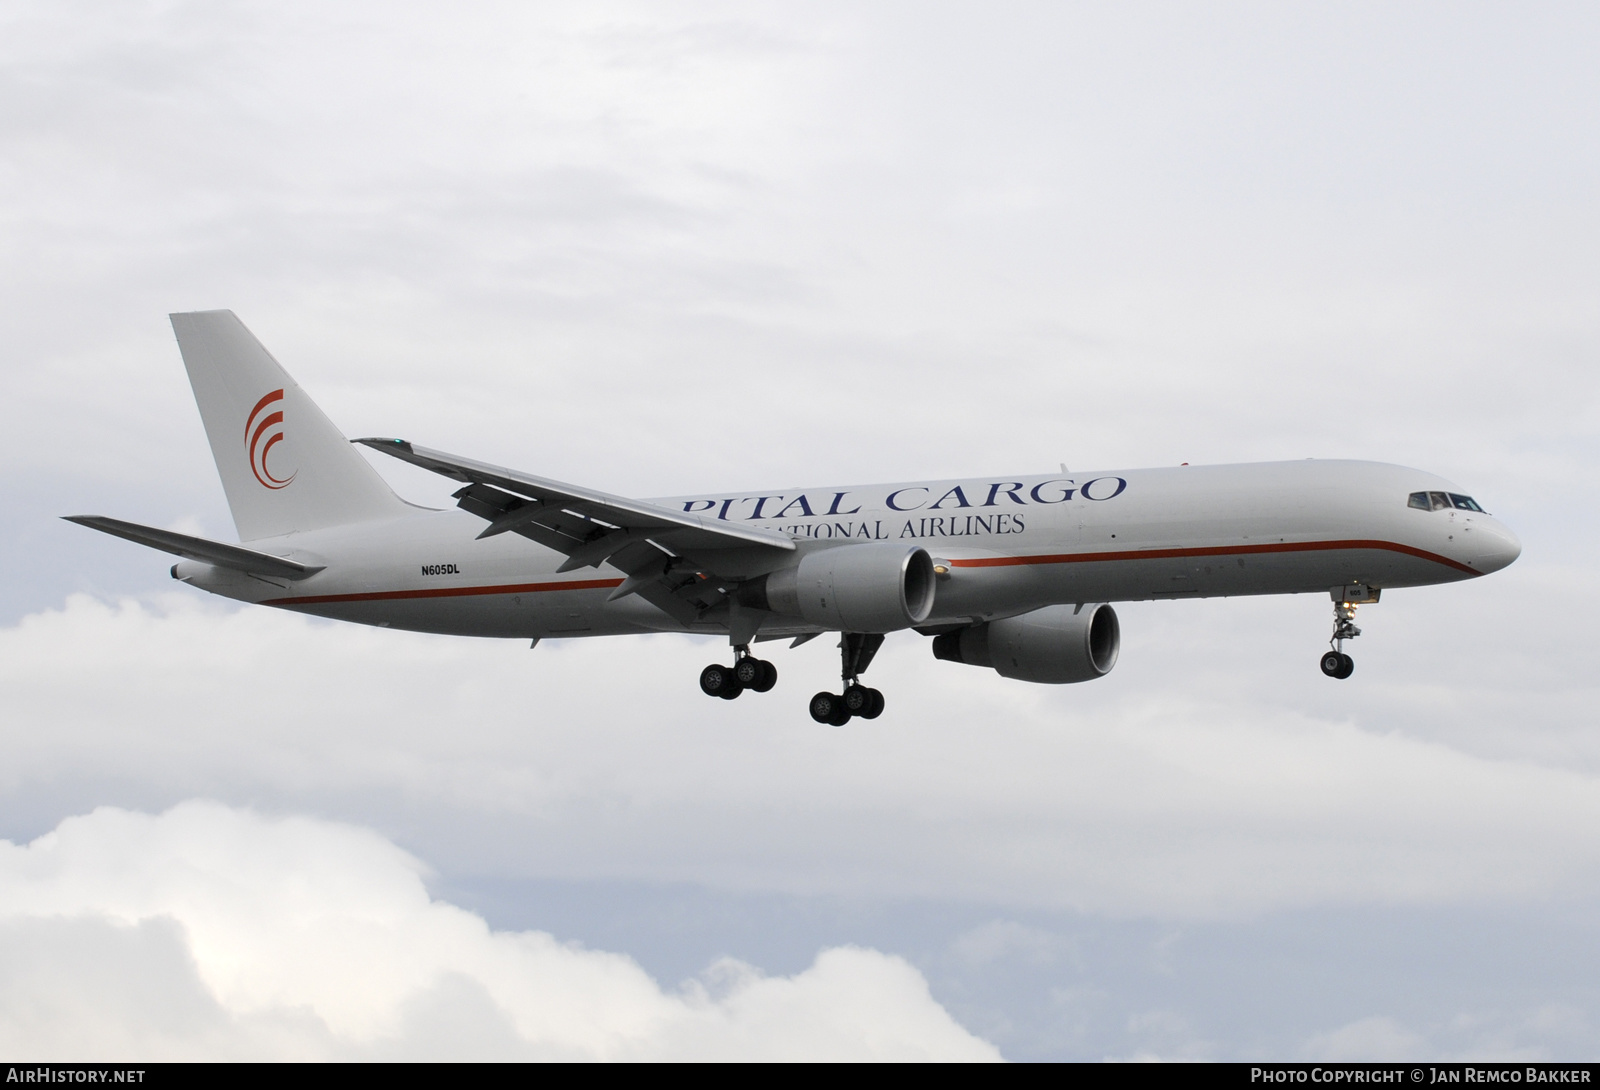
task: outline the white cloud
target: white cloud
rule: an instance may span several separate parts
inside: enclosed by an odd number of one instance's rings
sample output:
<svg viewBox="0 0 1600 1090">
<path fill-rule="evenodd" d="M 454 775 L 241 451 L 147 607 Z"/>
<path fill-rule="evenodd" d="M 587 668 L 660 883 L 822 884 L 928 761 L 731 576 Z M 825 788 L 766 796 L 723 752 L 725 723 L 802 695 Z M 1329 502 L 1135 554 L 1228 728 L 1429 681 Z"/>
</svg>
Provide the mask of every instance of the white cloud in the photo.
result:
<svg viewBox="0 0 1600 1090">
<path fill-rule="evenodd" d="M 1016 960 L 1035 965 L 1045 965 L 1073 955 L 1072 944 L 1053 932 L 1010 920 L 992 920 L 957 936 L 950 942 L 949 953 L 961 962 L 974 967 L 981 967 L 1008 960 Z"/>
<path fill-rule="evenodd" d="M 1129 1018 L 1127 1029 L 1130 1037 L 1140 1042 L 1140 1048 L 1125 1059 L 1133 1062 L 1189 1062 L 1214 1058 L 1216 1049 L 1213 1043 L 1200 1038 L 1190 1020 L 1182 1014 L 1164 1010 L 1157 1010 L 1136 1014 Z"/>
<path fill-rule="evenodd" d="M 478 916 L 427 896 L 419 862 L 369 830 L 301 817 L 273 819 L 210 802 L 190 801 L 157 816 L 109 808 L 71 819 L 28 845 L 0 842 L 0 1048 L 42 1059 L 393 1058 L 986 1060 L 999 1058 L 993 1047 L 967 1033 L 932 999 L 921 975 L 903 960 L 861 948 L 825 949 L 812 967 L 792 977 L 770 978 L 738 962 L 721 962 L 678 992 L 665 992 L 628 957 L 564 944 L 541 932 L 495 933 Z"/>
<path fill-rule="evenodd" d="M 1547 1004 L 1530 1008 L 1462 1010 L 1449 1017 L 1415 1026 L 1385 1014 L 1365 1017 L 1310 1037 L 1298 1049 L 1301 1059 L 1343 1062 L 1413 1061 L 1425 1057 L 1458 1062 L 1551 1062 L 1592 1055 L 1594 1036 L 1587 1013 L 1565 1004 Z"/>
<path fill-rule="evenodd" d="M 1331 687 L 1311 665 L 1327 627 L 1326 602 L 1189 603 L 1126 608 L 1128 646 L 1115 675 L 1093 686 L 1044 692 L 931 660 L 914 639 L 892 640 L 871 677 L 892 703 L 873 727 L 817 731 L 799 702 L 837 677 L 825 640 L 785 655 L 777 693 L 709 706 L 691 680 L 716 649 L 669 637 L 522 648 L 368 632 L 184 603 L 111 607 L 80 599 L 0 633 L 0 778 L 8 819 L 31 833 L 107 800 L 156 809 L 197 794 L 368 824 L 459 873 L 702 883 L 707 889 L 978 899 L 986 915 L 1032 904 L 1176 918 L 1343 904 L 1536 903 L 1594 894 L 1600 746 L 1587 622 L 1600 608 L 1591 562 L 1600 406 L 1595 355 L 1596 18 L 1580 3 L 1521 12 L 1217 7 L 1198 15 L 1136 8 L 686 4 L 215 4 L 18 0 L 0 11 L 0 336 L 9 426 L 0 435 L 7 617 L 85 587 L 142 588 L 167 562 L 52 519 L 85 509 L 227 537 L 227 516 L 169 329 L 168 309 L 234 307 L 350 434 L 392 434 L 628 494 L 1041 467 L 1346 455 L 1392 459 L 1453 475 L 1524 534 L 1524 560 L 1484 584 L 1395 594 L 1364 616 L 1355 681 Z M 974 932 L 961 949 L 970 966 L 1048 961 L 1049 939 L 1005 928 Z M 383 459 L 413 498 L 442 498 L 448 487 Z M 128 942 L 159 953 L 171 937 L 151 923 Z"/>
<path fill-rule="evenodd" d="M 1306 1058 L 1333 1062 L 1359 1062 L 1412 1061 L 1434 1053 L 1426 1040 L 1391 1017 L 1373 1016 L 1354 1021 L 1327 1033 L 1315 1036 L 1305 1046 Z"/>
</svg>

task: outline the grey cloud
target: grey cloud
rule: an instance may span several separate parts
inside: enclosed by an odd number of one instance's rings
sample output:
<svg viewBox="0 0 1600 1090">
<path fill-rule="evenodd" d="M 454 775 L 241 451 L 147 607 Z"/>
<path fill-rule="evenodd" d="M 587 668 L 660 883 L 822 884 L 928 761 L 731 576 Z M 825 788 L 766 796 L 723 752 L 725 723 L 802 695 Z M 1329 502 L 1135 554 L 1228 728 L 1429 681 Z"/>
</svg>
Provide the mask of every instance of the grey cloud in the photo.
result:
<svg viewBox="0 0 1600 1090">
<path fill-rule="evenodd" d="M 817 731 L 794 700 L 708 712 L 684 680 L 708 650 L 699 642 L 656 636 L 620 678 L 610 646 L 585 641 L 536 649 L 341 627 L 260 610 L 217 610 L 172 595 L 160 610 L 127 601 L 114 608 L 83 598 L 0 633 L 8 704 L 9 790 L 47 783 L 66 801 L 120 782 L 126 801 L 165 806 L 202 783 L 225 797 L 383 818 L 385 829 L 473 868 L 579 878 L 621 873 L 763 891 L 1001 899 L 1011 903 L 1202 919 L 1308 905 L 1518 901 L 1591 896 L 1600 865 L 1592 774 L 1515 758 L 1478 756 L 1404 733 L 1363 731 L 1344 715 L 1209 693 L 1145 695 L 1135 677 L 1108 682 L 1080 708 L 1073 694 L 1024 690 L 931 660 L 920 637 L 904 636 L 877 667 L 896 700 L 896 725 L 839 735 Z M 827 651 L 780 658 L 788 693 L 826 679 L 833 667 Z M 516 835 L 446 847 L 482 821 Z"/>
<path fill-rule="evenodd" d="M 531 5 L 172 5 L 19 4 L 0 12 L 0 346 L 0 492 L 6 776 L 11 835 L 31 835 L 107 800 L 158 810 L 197 794 L 351 819 L 448 863 L 452 880 L 626 883 L 643 899 L 685 882 L 719 905 L 772 896 L 777 930 L 810 898 L 863 889 L 900 905 L 901 921 L 971 912 L 922 945 L 961 1018 L 1001 1025 L 1026 1054 L 1133 1055 L 1183 1043 L 1130 1016 L 1167 1010 L 1224 1054 L 1257 1036 L 1200 998 L 1124 990 L 1141 958 L 1086 976 L 1071 926 L 1023 910 L 1224 919 L 1208 941 L 1248 963 L 1250 926 L 1315 913 L 1510 911 L 1501 939 L 1475 930 L 1487 977 L 1518 929 L 1593 898 L 1594 687 L 1587 658 L 1600 382 L 1596 381 L 1595 14 L 1582 4 L 1511 13 L 1453 7 L 1024 9 L 965 6 Z M 1049 467 L 1349 455 L 1413 464 L 1455 477 L 1524 535 L 1524 559 L 1482 585 L 1397 593 L 1364 614 L 1358 678 L 1336 694 L 1307 671 L 1327 624 L 1325 601 L 1291 600 L 1129 606 L 1129 650 L 1112 678 L 1080 691 L 1043 694 L 934 662 L 908 637 L 875 666 L 894 704 L 880 734 L 819 741 L 791 704 L 707 709 L 687 681 L 711 649 L 665 638 L 525 653 L 173 606 L 60 605 L 68 591 L 156 593 L 167 564 L 53 520 L 81 509 L 226 534 L 228 523 L 164 313 L 209 305 L 235 308 L 349 434 L 391 434 L 627 494 Z M 1386 1008 L 1364 994 L 1334 1008 L 1274 981 L 1304 1017 L 1274 1024 L 1273 1049 L 1395 1031 L 1459 1053 L 1450 1018 L 1478 1018 L 1507 1049 L 1578 1049 L 1576 1024 L 1520 1012 L 1597 1009 L 1526 949 L 1534 969 L 1505 1011 L 1444 997 Z M 778 699 L 833 672 L 821 641 L 786 658 Z M 479 1002 L 460 981 L 417 1001 L 431 1016 Z M 438 484 L 385 464 L 408 496 L 443 503 Z M 166 939 L 140 930 L 114 940 L 153 951 Z M 1206 977 L 1180 958 L 1168 991 Z M 1407 980 L 1445 979 L 1432 961 Z"/>
</svg>

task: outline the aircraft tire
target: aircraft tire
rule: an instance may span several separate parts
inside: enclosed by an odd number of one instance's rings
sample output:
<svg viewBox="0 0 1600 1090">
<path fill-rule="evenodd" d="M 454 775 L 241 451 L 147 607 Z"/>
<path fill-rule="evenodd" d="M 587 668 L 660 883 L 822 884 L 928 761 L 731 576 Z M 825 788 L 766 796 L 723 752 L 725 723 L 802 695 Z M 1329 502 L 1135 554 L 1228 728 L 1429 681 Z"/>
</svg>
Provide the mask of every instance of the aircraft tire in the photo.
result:
<svg viewBox="0 0 1600 1090">
<path fill-rule="evenodd" d="M 869 720 L 877 718 L 883 712 L 885 705 L 885 699 L 880 691 L 873 688 L 867 690 L 870 695 L 871 699 L 868 709 L 860 713 L 861 717 Z"/>
<path fill-rule="evenodd" d="M 747 656 L 737 660 L 733 668 L 733 674 L 742 688 L 758 688 L 760 681 L 764 678 L 763 664 L 761 660 Z"/>
<path fill-rule="evenodd" d="M 853 684 L 844 690 L 842 697 L 842 702 L 845 708 L 853 715 L 865 715 L 872 705 L 871 690 L 857 684 Z"/>
<path fill-rule="evenodd" d="M 1339 679 L 1347 679 L 1353 674 L 1354 668 L 1354 663 L 1352 657 L 1347 654 L 1341 654 L 1342 663 L 1338 672 L 1334 676 Z"/>
<path fill-rule="evenodd" d="M 700 676 L 700 687 L 707 696 L 723 697 L 729 688 L 738 689 L 738 683 L 733 670 L 721 664 L 711 664 L 703 669 Z"/>
<path fill-rule="evenodd" d="M 830 692 L 823 691 L 816 694 L 811 698 L 809 705 L 809 711 L 813 719 L 819 723 L 831 723 L 836 711 L 842 709 L 842 702 L 839 696 Z"/>
<path fill-rule="evenodd" d="M 1320 668 L 1325 675 L 1331 678 L 1336 678 L 1340 676 L 1340 671 L 1343 667 L 1343 661 L 1346 657 L 1342 653 L 1331 650 L 1320 657 Z"/>
<path fill-rule="evenodd" d="M 764 693 L 771 690 L 777 684 L 778 672 L 774 664 L 768 661 L 761 661 L 762 673 L 761 679 L 750 688 L 757 692 Z"/>
</svg>

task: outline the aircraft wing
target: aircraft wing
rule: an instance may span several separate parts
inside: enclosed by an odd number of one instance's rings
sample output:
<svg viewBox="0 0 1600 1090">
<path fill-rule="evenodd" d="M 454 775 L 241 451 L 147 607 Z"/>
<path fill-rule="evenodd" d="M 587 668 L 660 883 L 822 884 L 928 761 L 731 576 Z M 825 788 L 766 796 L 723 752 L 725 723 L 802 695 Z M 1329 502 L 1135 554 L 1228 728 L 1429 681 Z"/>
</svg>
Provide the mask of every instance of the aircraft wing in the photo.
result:
<svg viewBox="0 0 1600 1090">
<path fill-rule="evenodd" d="M 466 484 L 454 494 L 460 508 L 489 521 L 480 538 L 512 531 L 568 556 L 558 571 L 609 563 L 629 576 L 611 597 L 637 593 L 679 620 L 693 620 L 720 600 L 720 594 L 700 593 L 701 569 L 716 570 L 718 557 L 728 557 L 728 550 L 793 552 L 797 546 L 788 535 L 713 519 L 552 480 L 426 448 L 393 438 L 360 438 L 353 441 Z"/>
<path fill-rule="evenodd" d="M 101 516 L 63 516 L 66 520 L 182 557 L 252 574 L 273 576 L 295 580 L 307 578 L 323 570 L 322 565 L 308 565 L 235 545 L 217 542 Z"/>
</svg>

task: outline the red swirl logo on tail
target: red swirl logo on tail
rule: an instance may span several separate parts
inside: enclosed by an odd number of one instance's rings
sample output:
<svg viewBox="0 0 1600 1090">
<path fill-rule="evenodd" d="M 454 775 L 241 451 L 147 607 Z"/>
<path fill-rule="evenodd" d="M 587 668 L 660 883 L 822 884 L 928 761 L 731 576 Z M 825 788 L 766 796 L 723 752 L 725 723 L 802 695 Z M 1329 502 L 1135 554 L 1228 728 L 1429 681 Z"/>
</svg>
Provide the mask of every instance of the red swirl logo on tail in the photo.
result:
<svg viewBox="0 0 1600 1090">
<path fill-rule="evenodd" d="M 284 438 L 284 415 L 281 408 L 284 392 L 282 388 L 268 393 L 258 402 L 250 414 L 245 427 L 245 437 L 251 469 L 258 482 L 267 488 L 277 490 L 285 487 L 295 479 L 297 471 L 284 478 L 275 477 L 268 468 L 267 461 L 271 449 Z"/>
</svg>

